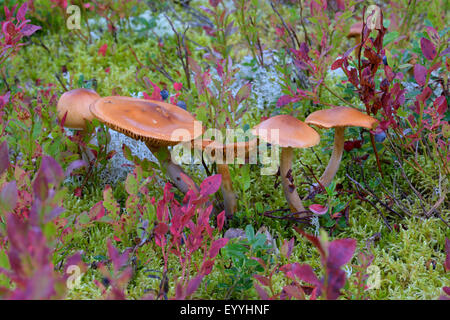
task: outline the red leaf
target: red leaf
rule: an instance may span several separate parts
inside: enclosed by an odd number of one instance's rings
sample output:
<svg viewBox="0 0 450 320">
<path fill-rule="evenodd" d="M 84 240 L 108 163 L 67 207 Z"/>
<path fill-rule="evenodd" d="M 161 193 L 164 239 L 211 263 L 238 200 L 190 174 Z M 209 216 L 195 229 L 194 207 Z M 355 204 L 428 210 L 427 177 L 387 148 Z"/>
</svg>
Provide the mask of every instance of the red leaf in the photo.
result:
<svg viewBox="0 0 450 320">
<path fill-rule="evenodd" d="M 438 99 L 437 97 L 433 103 L 433 104 L 439 114 L 444 115 L 446 112 L 448 107 L 447 102 L 445 96 L 439 96 Z"/>
<path fill-rule="evenodd" d="M 339 268 L 350 261 L 353 255 L 356 248 L 356 239 L 339 239 L 333 241 L 329 244 L 328 251 L 327 267 L 335 268 Z"/>
<path fill-rule="evenodd" d="M 216 192 L 217 192 L 220 187 L 222 179 L 220 174 L 217 174 L 212 176 L 208 177 L 202 182 L 200 186 L 201 191 L 200 189 L 201 196 L 205 197 L 215 193 Z"/>
<path fill-rule="evenodd" d="M 83 160 L 75 160 L 68 166 L 65 172 L 65 176 L 67 177 L 71 175 L 72 171 L 80 168 L 83 167 L 87 166 L 87 163 Z"/>
<path fill-rule="evenodd" d="M 303 290 L 294 285 L 288 285 L 283 287 L 283 291 L 290 297 L 297 298 L 295 299 L 303 300 L 304 298 L 304 292 L 301 291 Z"/>
<path fill-rule="evenodd" d="M 345 0 L 337 0 L 336 3 L 337 1 L 337 6 L 339 10 L 344 11 L 345 11 Z"/>
<path fill-rule="evenodd" d="M 0 175 L 6 170 L 9 168 L 10 164 L 9 153 L 7 143 L 7 141 L 4 141 L 0 146 Z"/>
<path fill-rule="evenodd" d="M 257 284 L 255 283 L 254 285 L 255 289 L 260 297 L 261 300 L 269 300 L 269 297 L 266 291 L 261 287 Z"/>
<path fill-rule="evenodd" d="M 198 191 L 198 188 L 193 180 L 188 176 L 182 172 L 180 173 L 180 177 L 183 181 L 189 188 L 191 190 L 193 190 L 197 195 Z"/>
<path fill-rule="evenodd" d="M 206 260 L 202 265 L 201 269 L 201 273 L 204 275 L 209 275 L 212 270 L 214 264 L 214 260 Z"/>
<path fill-rule="evenodd" d="M 262 285 L 267 286 L 271 285 L 270 284 L 270 280 L 266 277 L 256 274 L 252 276 L 254 277 L 254 278 L 259 281 Z"/>
<path fill-rule="evenodd" d="M 300 99 L 297 97 L 292 97 L 288 95 L 282 95 L 278 100 L 276 105 L 277 107 L 281 107 L 289 103 L 296 102 Z"/>
<path fill-rule="evenodd" d="M 414 76 L 416 81 L 420 86 L 424 86 L 426 82 L 427 70 L 425 67 L 419 64 L 415 64 L 414 69 Z"/>
<path fill-rule="evenodd" d="M 422 52 L 426 59 L 431 60 L 432 60 L 436 57 L 437 53 L 436 49 L 433 43 L 429 40 L 425 38 L 421 38 L 420 44 L 421 46 Z"/>
<path fill-rule="evenodd" d="M 82 195 L 82 188 L 80 187 L 76 187 L 78 188 L 75 188 L 74 192 L 74 196 L 79 197 L 83 196 Z"/>
<path fill-rule="evenodd" d="M 19 9 L 17 12 L 16 17 L 18 21 L 21 21 L 25 20 L 25 16 L 27 11 L 27 2 L 25 2 Z"/>
<path fill-rule="evenodd" d="M 439 34 L 438 33 L 433 27 L 428 27 L 427 25 L 426 29 L 427 29 L 428 36 L 429 34 L 430 39 L 434 40 L 435 42 L 439 42 L 440 38 Z"/>
<path fill-rule="evenodd" d="M 314 272 L 311 266 L 306 264 L 299 265 L 298 263 L 294 263 L 292 268 L 294 273 L 299 279 L 308 283 L 313 284 L 319 287 L 322 285 L 316 274 Z"/>
<path fill-rule="evenodd" d="M 217 217 L 217 226 L 219 233 L 222 230 L 225 218 L 225 211 L 222 211 Z"/>
<path fill-rule="evenodd" d="M 104 56 L 106 55 L 107 47 L 108 49 L 108 44 L 105 44 L 101 46 L 98 51 L 98 54 Z"/>
<path fill-rule="evenodd" d="M 146 82 L 151 84 L 152 88 L 153 86 L 153 91 L 151 97 L 150 95 L 149 100 L 151 100 L 162 101 L 161 92 L 161 90 L 159 86 L 158 86 L 154 83 L 146 78 Z"/>
<path fill-rule="evenodd" d="M 159 223 L 154 229 L 154 231 L 157 235 L 162 236 L 166 234 L 169 229 L 167 225 L 168 224 L 163 223 Z"/>
<path fill-rule="evenodd" d="M 36 32 L 36 31 L 41 29 L 41 27 L 39 26 L 28 24 L 23 26 L 20 32 L 25 36 L 30 36 Z"/>
<path fill-rule="evenodd" d="M 222 238 L 213 242 L 210 249 L 209 254 L 210 258 L 215 258 L 221 248 L 223 248 L 227 243 L 229 239 L 227 238 Z"/>
<path fill-rule="evenodd" d="M 243 85 L 238 92 L 235 97 L 236 102 L 239 104 L 244 100 L 248 98 L 251 92 L 251 89 L 252 87 L 250 83 L 246 83 L 248 84 Z"/>
<path fill-rule="evenodd" d="M 249 258 L 256 261 L 265 269 L 266 269 L 266 264 L 263 262 L 265 261 L 260 258 L 254 257 Z"/>
<path fill-rule="evenodd" d="M 315 214 L 318 215 L 323 215 L 327 213 L 328 209 L 328 207 L 318 204 L 313 204 L 309 206 L 309 210 Z"/>
<path fill-rule="evenodd" d="M 100 201 L 94 205 L 90 210 L 89 215 L 91 221 L 99 220 L 104 216 L 106 212 L 102 201 Z"/>
<path fill-rule="evenodd" d="M 215 8 L 216 7 L 218 6 L 221 1 L 222 0 L 209 0 L 210 5 Z"/>
<path fill-rule="evenodd" d="M 432 93 L 432 92 L 431 88 L 427 86 L 423 89 L 422 93 L 416 96 L 416 100 L 419 101 L 424 102 L 429 99 Z"/>
<path fill-rule="evenodd" d="M 341 58 L 339 59 L 338 59 L 332 64 L 331 69 L 332 70 L 337 70 L 335 69 L 341 68 L 344 61 L 345 60 Z"/>
<path fill-rule="evenodd" d="M 18 193 L 16 181 L 12 181 L 5 184 L 2 189 L 0 193 L 0 204 L 1 204 L 0 208 L 4 210 L 4 212 L 8 212 L 12 210 L 16 207 L 18 198 Z"/>
<path fill-rule="evenodd" d="M 201 283 L 202 279 L 203 279 L 204 275 L 199 275 L 194 278 L 195 279 L 190 280 L 187 286 L 186 291 L 186 297 L 187 297 L 193 294 L 198 288 Z"/>
<path fill-rule="evenodd" d="M 182 83 L 175 82 L 173 88 L 174 86 L 174 90 L 176 91 L 180 91 L 182 89 L 183 85 Z"/>
<path fill-rule="evenodd" d="M 345 141 L 344 144 L 344 148 L 346 152 L 350 152 L 351 151 L 355 148 L 354 143 L 354 141 Z"/>
<path fill-rule="evenodd" d="M 294 243 L 294 238 L 292 238 L 289 241 L 285 240 L 284 240 L 283 244 L 280 249 L 281 255 L 287 258 L 289 258 L 292 252 Z"/>
<path fill-rule="evenodd" d="M 343 286 L 345 285 L 346 279 L 346 273 L 340 269 L 330 269 L 332 270 L 327 270 L 328 274 L 328 278 L 327 289 L 326 298 L 329 300 L 333 300 L 337 299 L 340 295 L 340 291 Z"/>
<path fill-rule="evenodd" d="M 385 66 L 384 68 L 385 74 L 389 82 L 392 82 L 395 76 L 395 74 L 389 66 Z"/>
</svg>

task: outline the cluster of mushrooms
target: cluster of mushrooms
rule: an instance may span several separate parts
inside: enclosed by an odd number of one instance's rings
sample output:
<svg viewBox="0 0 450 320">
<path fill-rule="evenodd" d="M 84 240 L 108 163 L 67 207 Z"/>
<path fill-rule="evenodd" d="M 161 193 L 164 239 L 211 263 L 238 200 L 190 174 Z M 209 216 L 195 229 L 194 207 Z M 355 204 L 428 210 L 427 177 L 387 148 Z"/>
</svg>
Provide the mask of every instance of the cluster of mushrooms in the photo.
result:
<svg viewBox="0 0 450 320">
<path fill-rule="evenodd" d="M 203 140 L 199 143 L 193 143 L 202 135 L 202 131 L 194 130 L 195 120 L 194 116 L 182 108 L 165 102 L 120 96 L 100 97 L 95 91 L 87 89 L 74 89 L 63 94 L 58 102 L 57 109 L 59 121 L 65 117 L 64 126 L 73 129 L 86 130 L 86 121 L 90 122 L 95 118 L 110 128 L 126 135 L 134 139 L 143 141 L 154 155 L 160 151 L 181 143 L 191 142 L 192 147 L 203 151 L 208 149 L 210 154 L 219 151 L 225 156 L 228 148 L 233 148 L 235 154 L 244 154 L 247 160 L 252 150 L 258 147 L 259 140 L 281 147 L 280 172 L 284 193 L 292 213 L 299 213 L 299 217 L 305 217 L 310 216 L 310 212 L 305 209 L 295 187 L 290 180 L 294 152 L 294 148 L 305 148 L 317 145 L 320 140 L 319 134 L 308 125 L 312 125 L 322 128 L 335 128 L 334 148 L 327 167 L 319 181 L 322 186 L 326 187 L 331 183 L 339 167 L 344 147 L 344 132 L 346 127 L 353 126 L 373 129 L 377 122 L 375 118 L 349 107 L 338 107 L 316 111 L 310 114 L 303 122 L 291 115 L 277 115 L 262 122 L 252 129 L 252 133 L 256 138 L 250 141 L 231 144 L 222 144 L 217 141 Z M 237 209 L 237 199 L 234 191 L 228 166 L 228 160 L 223 163 L 217 163 L 217 173 L 222 174 L 222 191 L 226 216 L 231 218 Z M 170 152 L 166 152 L 166 156 L 158 159 L 170 179 L 181 192 L 186 193 L 190 188 L 182 178 L 183 169 L 172 161 Z M 187 130 L 191 135 L 187 141 L 186 135 L 178 137 L 172 134 L 177 129 Z M 270 135 L 273 129 L 278 130 L 277 138 Z"/>
</svg>

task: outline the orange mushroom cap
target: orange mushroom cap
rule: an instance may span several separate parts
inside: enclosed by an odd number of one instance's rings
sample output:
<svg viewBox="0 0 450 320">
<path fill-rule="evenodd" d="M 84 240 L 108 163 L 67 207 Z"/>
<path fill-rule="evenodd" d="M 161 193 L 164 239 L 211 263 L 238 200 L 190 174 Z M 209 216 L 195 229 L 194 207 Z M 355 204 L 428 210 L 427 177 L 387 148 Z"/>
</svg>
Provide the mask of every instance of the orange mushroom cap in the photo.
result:
<svg viewBox="0 0 450 320">
<path fill-rule="evenodd" d="M 252 133 L 256 136 L 269 143 L 283 147 L 304 148 L 311 147 L 318 144 L 320 140 L 319 134 L 312 128 L 303 122 L 292 116 L 288 115 L 279 115 L 270 118 L 260 123 L 252 129 Z M 271 130 L 278 130 L 278 137 Z"/>
<path fill-rule="evenodd" d="M 363 28 L 363 24 L 362 22 L 359 22 L 355 23 L 351 26 L 348 34 L 347 35 L 348 38 L 355 37 L 356 37 L 360 36 Z"/>
<path fill-rule="evenodd" d="M 244 154 L 246 160 L 249 158 L 251 152 L 257 148 L 257 139 L 254 139 L 247 141 L 231 143 L 227 144 L 223 144 L 217 141 L 204 139 L 202 141 L 201 148 L 204 152 L 206 150 L 210 152 L 213 157 L 216 151 L 220 150 L 225 158 L 227 157 L 227 153 L 233 149 L 234 158 L 238 157 L 242 154 Z M 194 148 L 195 146 L 193 142 Z M 231 161 L 232 159 L 228 159 Z"/>
<path fill-rule="evenodd" d="M 353 108 L 341 106 L 330 109 L 325 109 L 316 111 L 312 113 L 306 118 L 305 123 L 313 125 L 323 128 L 348 127 L 350 126 L 359 127 L 363 127 L 368 129 L 372 129 L 377 124 L 378 120 L 372 117 Z"/>
<path fill-rule="evenodd" d="M 67 114 L 64 125 L 66 127 L 74 129 L 79 129 L 81 130 L 86 128 L 85 120 L 92 121 L 94 117 L 90 111 L 89 106 L 101 97 L 93 90 L 89 89 L 80 88 L 65 92 L 60 98 L 57 105 L 57 115 L 59 120 L 61 121 L 67 111 Z"/>
<path fill-rule="evenodd" d="M 93 115 L 109 127 L 115 130 L 125 134 L 137 140 L 145 141 L 149 145 L 153 147 L 169 146 L 194 139 L 203 133 L 200 129 L 198 133 L 195 129 L 195 118 L 188 112 L 174 105 L 158 101 L 119 96 L 103 97 L 89 107 Z M 184 135 L 175 134 L 176 130 L 184 129 Z"/>
</svg>

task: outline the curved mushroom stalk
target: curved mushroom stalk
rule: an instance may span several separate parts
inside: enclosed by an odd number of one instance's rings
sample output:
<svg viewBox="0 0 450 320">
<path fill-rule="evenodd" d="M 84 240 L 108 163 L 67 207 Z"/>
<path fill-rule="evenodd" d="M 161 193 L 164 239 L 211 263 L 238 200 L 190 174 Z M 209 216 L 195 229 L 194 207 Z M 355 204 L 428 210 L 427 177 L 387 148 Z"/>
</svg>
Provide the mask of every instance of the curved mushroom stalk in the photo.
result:
<svg viewBox="0 0 450 320">
<path fill-rule="evenodd" d="M 335 130 L 334 146 L 331 158 L 325 171 L 319 181 L 324 187 L 329 186 L 331 183 L 339 167 L 341 160 L 344 147 L 344 135 L 345 127 L 351 126 L 354 127 L 363 127 L 369 129 L 373 129 L 378 120 L 353 108 L 341 106 L 328 109 L 319 110 L 312 113 L 306 118 L 305 122 L 323 128 L 334 128 Z"/>
<path fill-rule="evenodd" d="M 293 147 L 286 147 L 281 149 L 280 170 L 281 179 L 284 192 L 286 199 L 292 212 L 297 212 L 306 211 L 298 194 L 295 187 L 293 187 L 288 177 L 291 173 L 292 168 L 293 152 Z M 300 214 L 299 217 L 304 217 L 308 215 L 307 213 L 303 214 Z"/>
<path fill-rule="evenodd" d="M 168 155 L 167 158 L 163 159 L 157 158 L 160 164 L 165 170 L 167 174 L 176 187 L 183 193 L 186 194 L 189 190 L 189 185 L 187 185 L 181 177 L 181 173 L 185 174 L 185 175 L 189 176 L 182 168 L 182 167 L 174 163 L 171 159 L 170 152 L 167 147 L 162 147 L 158 148 L 152 147 L 149 143 L 145 142 L 150 151 L 155 155 L 156 155 L 159 150 L 163 148 L 166 150 Z"/>
<path fill-rule="evenodd" d="M 227 218 L 231 218 L 237 210 L 237 198 L 233 188 L 229 168 L 227 164 L 217 164 L 217 173 L 222 175 L 222 181 L 221 188 L 224 199 L 225 213 Z"/>
<path fill-rule="evenodd" d="M 330 159 L 326 169 L 319 180 L 321 184 L 325 187 L 329 186 L 333 180 L 339 168 L 343 152 L 344 146 L 344 135 L 345 127 L 336 127 L 335 129 L 334 144 L 333 151 Z"/>
</svg>

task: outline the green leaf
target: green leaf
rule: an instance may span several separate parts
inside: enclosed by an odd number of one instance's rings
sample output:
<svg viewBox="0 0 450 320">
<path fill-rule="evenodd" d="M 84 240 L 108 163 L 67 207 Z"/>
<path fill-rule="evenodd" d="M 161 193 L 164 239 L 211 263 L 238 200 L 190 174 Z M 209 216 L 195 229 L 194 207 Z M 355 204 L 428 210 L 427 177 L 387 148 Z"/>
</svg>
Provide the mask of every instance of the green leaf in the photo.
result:
<svg viewBox="0 0 450 320">
<path fill-rule="evenodd" d="M 43 232 L 46 237 L 46 238 L 50 239 L 55 235 L 57 231 L 56 226 L 53 222 L 51 222 L 44 225 Z"/>
<path fill-rule="evenodd" d="M 3 249 L 1 250 L 0 251 L 0 267 L 2 268 L 9 269 L 10 267 L 9 260 L 7 255 L 6 253 Z"/>
<path fill-rule="evenodd" d="M 125 188 L 129 195 L 136 195 L 138 192 L 138 183 L 137 183 L 135 175 L 133 173 L 129 173 L 127 176 L 125 183 Z"/>
<path fill-rule="evenodd" d="M 90 221 L 89 215 L 85 212 L 84 212 L 79 216 L 79 220 L 78 220 L 81 225 L 84 225 L 89 223 Z"/>
<path fill-rule="evenodd" d="M 252 225 L 247 225 L 245 230 L 247 238 L 250 243 L 254 241 L 253 240 L 255 236 L 254 227 L 253 229 Z"/>
</svg>

